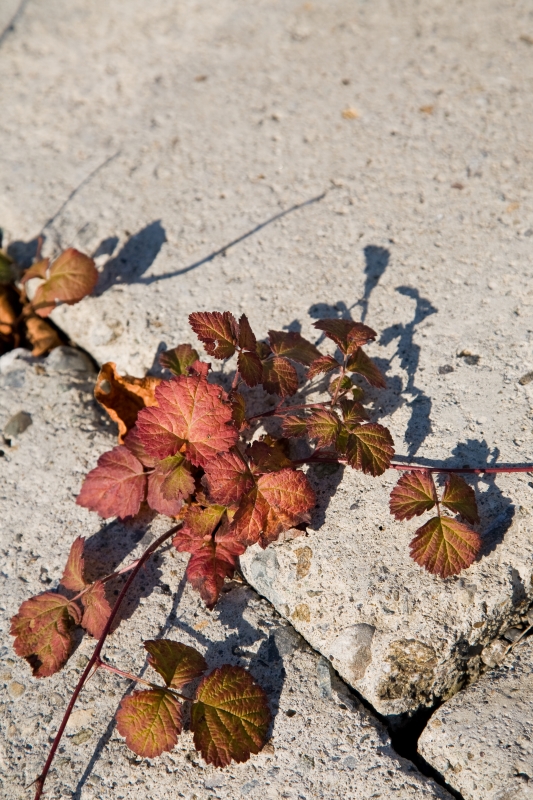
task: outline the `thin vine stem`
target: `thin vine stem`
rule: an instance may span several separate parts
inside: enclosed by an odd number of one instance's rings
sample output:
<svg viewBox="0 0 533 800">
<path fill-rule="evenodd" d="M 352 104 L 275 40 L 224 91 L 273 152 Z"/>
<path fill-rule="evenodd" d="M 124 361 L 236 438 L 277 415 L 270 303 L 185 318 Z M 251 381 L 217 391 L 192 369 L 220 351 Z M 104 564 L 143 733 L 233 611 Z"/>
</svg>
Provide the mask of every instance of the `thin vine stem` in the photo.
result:
<svg viewBox="0 0 533 800">
<path fill-rule="evenodd" d="M 77 699 L 84 685 L 94 668 L 94 672 L 99 667 L 100 655 L 106 639 L 110 632 L 112 624 L 129 589 L 141 568 L 155 551 L 182 526 L 181 522 L 164 533 L 150 545 L 136 563 L 124 585 L 114 605 L 93 653 L 82 674 L 75 688 L 53 742 L 49 754 L 42 771 L 34 783 L 36 784 L 35 800 L 41 799 L 46 779 L 60 742 Z"/>
<path fill-rule="evenodd" d="M 192 699 L 170 687 L 165 687 L 146 680 L 131 673 L 116 668 L 99 658 L 95 664 L 97 668 L 102 668 L 112 673 L 130 680 L 150 687 L 150 688 L 168 692 L 186 701 L 190 701 Z"/>
<path fill-rule="evenodd" d="M 533 464 L 517 465 L 504 465 L 496 467 L 450 467 L 442 466 L 434 467 L 419 465 L 391 462 L 388 468 L 400 471 L 413 471 L 435 473 L 490 474 L 521 473 L 533 473 Z M 348 463 L 346 458 L 335 456 L 320 455 L 318 451 L 303 459 L 292 460 L 294 465 L 298 465 L 323 463 L 331 464 L 340 463 Z"/>
</svg>

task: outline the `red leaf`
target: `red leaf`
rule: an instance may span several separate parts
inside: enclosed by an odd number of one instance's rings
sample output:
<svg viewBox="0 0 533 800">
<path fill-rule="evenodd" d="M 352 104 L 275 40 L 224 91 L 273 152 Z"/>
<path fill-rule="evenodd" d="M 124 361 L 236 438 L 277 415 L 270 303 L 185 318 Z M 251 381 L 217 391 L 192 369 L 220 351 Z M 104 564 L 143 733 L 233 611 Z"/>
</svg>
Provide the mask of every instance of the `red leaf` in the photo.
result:
<svg viewBox="0 0 533 800">
<path fill-rule="evenodd" d="M 206 379 L 211 368 L 211 364 L 197 360 L 193 362 L 189 369 L 189 373 L 192 375 L 196 375 Z"/>
<path fill-rule="evenodd" d="M 148 454 L 144 445 L 139 436 L 138 429 L 135 427 L 127 433 L 124 439 L 124 446 L 146 467 L 152 468 L 157 465 L 158 461 L 155 457 Z"/>
<path fill-rule="evenodd" d="M 340 428 L 340 420 L 334 412 L 325 408 L 319 408 L 314 410 L 307 420 L 307 428 L 308 434 L 311 439 L 317 439 L 317 447 L 326 447 L 334 443 Z"/>
<path fill-rule="evenodd" d="M 216 669 L 201 681 L 196 694 L 196 702 L 192 705 L 191 722 L 195 747 L 199 750 L 207 763 L 219 767 L 227 766 L 233 760 L 239 763 L 247 761 L 251 753 L 258 753 L 265 744 L 271 718 L 266 695 L 244 668 L 225 665 Z"/>
<path fill-rule="evenodd" d="M 254 352 L 247 352 L 241 351 L 238 356 L 238 369 L 243 379 L 247 386 L 253 387 L 261 383 L 263 374 L 263 365 L 258 355 Z"/>
<path fill-rule="evenodd" d="M 47 592 L 31 598 L 22 603 L 17 614 L 12 618 L 10 633 L 15 636 L 14 649 L 17 654 L 29 661 L 34 677 L 48 677 L 59 671 L 66 662 L 73 648 L 72 627 L 80 622 L 81 616 L 78 606 L 60 594 Z"/>
<path fill-rule="evenodd" d="M 307 376 L 310 380 L 320 374 L 327 373 L 342 366 L 333 356 L 327 355 L 322 355 L 311 363 L 307 373 Z"/>
<path fill-rule="evenodd" d="M 238 328 L 236 320 L 230 312 L 196 312 L 189 315 L 189 321 L 193 330 L 204 344 L 206 350 L 209 355 L 222 359 L 228 358 L 234 354 L 238 339 Z"/>
<path fill-rule="evenodd" d="M 232 390 L 229 395 L 232 411 L 232 420 L 238 430 L 240 430 L 245 427 L 246 419 L 246 407 L 244 397 L 237 390 Z"/>
<path fill-rule="evenodd" d="M 351 357 L 347 365 L 347 370 L 360 374 L 373 386 L 377 388 L 387 388 L 386 380 L 378 367 L 366 354 L 363 350 L 359 347 Z"/>
<path fill-rule="evenodd" d="M 343 413 L 343 420 L 346 427 L 350 432 L 354 426 L 368 419 L 368 414 L 362 405 L 354 400 L 342 399 L 339 404 Z"/>
<path fill-rule="evenodd" d="M 188 459 L 196 466 L 203 466 L 220 452 L 225 452 L 234 445 L 238 437 L 238 433 L 232 423 L 232 409 L 227 401 L 227 396 L 221 388 L 208 383 L 203 377 L 198 376 L 180 377 L 165 381 L 156 388 L 156 398 L 158 406 L 142 410 L 139 414 L 137 425 L 139 436 L 149 454 L 161 459 L 176 454 L 185 442 Z"/>
<path fill-rule="evenodd" d="M 276 355 L 288 358 L 308 366 L 321 356 L 320 351 L 310 342 L 296 332 L 269 331 L 269 336 L 271 349 Z"/>
<path fill-rule="evenodd" d="M 48 277 L 37 289 L 32 302 L 35 312 L 43 318 L 48 316 L 55 307 L 56 301 L 60 301 L 70 304 L 75 304 L 93 291 L 98 279 L 98 274 L 93 259 L 72 248 L 68 248 L 53 263 L 49 270 Z"/>
<path fill-rule="evenodd" d="M 24 284 L 29 280 L 37 277 L 39 278 L 46 279 L 47 275 L 47 270 L 51 259 L 46 258 L 35 263 L 25 271 L 23 275 L 20 280 L 21 283 Z"/>
<path fill-rule="evenodd" d="M 360 346 L 376 338 L 376 332 L 367 326 L 350 320 L 336 319 L 323 319 L 314 323 L 314 327 L 325 332 L 326 336 L 334 341 L 339 347 L 344 354 L 351 354 Z"/>
<path fill-rule="evenodd" d="M 333 397 L 336 395 L 337 399 L 341 397 L 351 390 L 354 392 L 355 388 L 349 376 L 345 375 L 334 378 L 330 383 L 328 389 L 329 394 Z"/>
<path fill-rule="evenodd" d="M 479 534 L 467 526 L 450 517 L 434 517 L 417 530 L 415 537 L 410 543 L 411 557 L 421 566 L 431 573 L 440 575 L 443 579 L 457 573 L 471 565 L 480 551 L 482 542 Z"/>
<path fill-rule="evenodd" d="M 298 377 L 295 369 L 287 359 L 275 356 L 263 362 L 263 375 L 262 382 L 264 387 L 267 392 L 280 395 L 282 397 L 291 396 L 298 390 Z"/>
<path fill-rule="evenodd" d="M 87 592 L 81 596 L 81 600 L 84 607 L 84 611 L 81 624 L 94 638 L 99 639 L 111 613 L 111 608 L 106 598 L 104 584 L 100 581 L 96 581 Z"/>
<path fill-rule="evenodd" d="M 176 534 L 172 542 L 178 551 L 194 553 L 199 549 L 207 542 L 211 541 L 212 535 L 227 509 L 221 505 L 212 505 L 202 509 L 200 506 L 191 506 L 187 512 L 185 517 L 183 526 Z"/>
<path fill-rule="evenodd" d="M 279 471 L 265 474 L 260 476 L 256 484 L 242 499 L 238 510 L 235 515 L 232 528 L 236 539 L 244 545 L 249 546 L 259 541 L 262 547 L 277 539 L 280 533 L 310 518 L 308 513 L 316 501 L 315 495 L 303 472 L 287 468 Z"/>
<path fill-rule="evenodd" d="M 146 479 L 141 462 L 124 446 L 119 446 L 99 457 L 97 467 L 90 471 L 86 477 L 76 501 L 77 504 L 97 512 L 104 518 L 115 516 L 122 518 L 135 515 L 139 510 L 141 503 L 144 499 L 146 488 Z"/>
<path fill-rule="evenodd" d="M 241 348 L 251 351 L 255 351 L 257 342 L 256 343 L 256 338 L 250 326 L 247 316 L 243 313 L 239 321 L 239 330 L 238 343 Z"/>
<path fill-rule="evenodd" d="M 288 415 L 283 418 L 282 427 L 283 435 L 287 437 L 298 437 L 305 436 L 307 432 L 307 422 L 305 418 L 292 415 Z"/>
<path fill-rule="evenodd" d="M 474 489 L 469 486 L 463 478 L 454 473 L 450 473 L 446 483 L 442 499 L 442 503 L 453 512 L 459 514 L 472 524 L 479 522 L 479 518 Z"/>
<path fill-rule="evenodd" d="M 203 656 L 194 648 L 181 643 L 165 639 L 144 641 L 144 647 L 149 652 L 148 662 L 163 678 L 167 686 L 179 690 L 188 683 L 200 676 L 207 670 L 207 664 Z"/>
<path fill-rule="evenodd" d="M 232 535 L 221 535 L 217 532 L 215 540 L 211 539 L 207 541 L 191 555 L 186 571 L 186 577 L 191 584 L 199 593 L 208 608 L 213 608 L 217 602 L 226 577 L 232 578 L 238 561 L 238 557 L 243 554 L 246 548 L 234 539 Z"/>
<path fill-rule="evenodd" d="M 163 688 L 141 691 L 136 691 L 122 700 L 116 716 L 118 732 L 125 737 L 127 746 L 140 757 L 154 758 L 163 752 L 172 750 L 182 729 L 182 707 L 178 700 L 167 691 Z"/>
<path fill-rule="evenodd" d="M 390 513 L 398 520 L 405 520 L 420 515 L 434 507 L 437 499 L 434 482 L 429 472 L 410 471 L 403 474 L 392 491 L 390 498 Z"/>
<path fill-rule="evenodd" d="M 243 494 L 250 489 L 253 484 L 253 478 L 242 458 L 236 453 L 232 451 L 220 455 L 209 462 L 205 467 L 205 475 L 210 497 L 214 502 L 228 505 L 238 502 Z"/>
<path fill-rule="evenodd" d="M 83 576 L 84 564 L 83 554 L 85 539 L 81 536 L 76 538 L 72 545 L 60 583 L 67 589 L 77 592 L 81 591 L 87 586 Z"/>
<path fill-rule="evenodd" d="M 364 425 L 353 426 L 349 435 L 346 453 L 349 464 L 354 468 L 375 476 L 380 475 L 389 467 L 394 451 L 393 440 L 388 429 L 376 423 L 369 423 Z"/>
<path fill-rule="evenodd" d="M 191 473 L 191 466 L 182 455 L 168 457 L 159 462 L 154 470 L 148 477 L 148 484 L 147 501 L 151 508 L 168 516 L 174 516 L 178 514 L 183 504 L 184 499 L 188 497 L 195 491 L 195 480 Z"/>
<path fill-rule="evenodd" d="M 193 349 L 190 344 L 184 343 L 172 349 L 165 351 L 160 354 L 159 359 L 161 366 L 171 371 L 176 376 L 189 374 L 189 367 L 199 360 L 199 356 L 196 350 Z"/>
<path fill-rule="evenodd" d="M 247 453 L 253 463 L 253 470 L 254 474 L 277 471 L 286 467 L 292 467 L 292 463 L 288 455 L 288 441 L 285 439 L 276 439 L 268 435 L 266 435 L 255 441 L 247 448 Z"/>
</svg>

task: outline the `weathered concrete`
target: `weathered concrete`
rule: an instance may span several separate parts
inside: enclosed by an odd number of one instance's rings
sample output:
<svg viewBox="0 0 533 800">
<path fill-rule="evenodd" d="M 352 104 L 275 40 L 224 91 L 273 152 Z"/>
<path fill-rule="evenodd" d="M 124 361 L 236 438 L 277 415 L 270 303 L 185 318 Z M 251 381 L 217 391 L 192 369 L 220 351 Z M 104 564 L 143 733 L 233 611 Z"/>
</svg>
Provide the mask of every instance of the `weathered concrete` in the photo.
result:
<svg viewBox="0 0 533 800">
<path fill-rule="evenodd" d="M 533 713 L 533 642 L 530 637 L 516 647 L 504 664 L 486 674 L 475 684 L 443 705 L 431 718 L 419 741 L 419 749 L 424 758 L 443 775 L 448 784 L 461 793 L 465 800 L 528 800 L 533 797 L 533 744 L 531 738 L 531 721 Z"/>
<path fill-rule="evenodd" d="M 321 315 L 363 317 L 381 333 L 371 351 L 387 372 L 389 390 L 379 395 L 374 415 L 390 424 L 400 454 L 451 465 L 532 459 L 531 383 L 518 381 L 533 369 L 531 239 L 533 228 L 531 137 L 532 22 L 528 3 L 485 0 L 423 3 L 268 0 L 246 5 L 236 0 L 130 1 L 127 13 L 99 0 L 49 0 L 27 6 L 14 33 L 3 42 L 3 92 L 0 218 L 20 259 L 32 252 L 21 246 L 44 228 L 46 252 L 72 244 L 96 255 L 102 275 L 97 297 L 55 312 L 57 322 L 100 361 L 111 360 L 135 375 L 152 366 L 156 349 L 189 339 L 187 313 L 215 307 L 247 312 L 258 334 L 287 325 L 313 336 L 312 321 Z M 387 511 L 388 492 L 396 476 L 373 480 L 339 472 L 312 476 L 322 500 L 309 537 L 242 560 L 248 578 L 384 715 L 404 714 L 451 692 L 481 668 L 480 652 L 501 629 L 513 624 L 532 598 L 531 489 L 526 476 L 480 480 L 485 557 L 460 579 L 443 581 L 425 574 L 409 560 L 407 547 L 416 525 L 392 523 Z M 273 216 L 325 193 L 324 197 L 272 221 Z M 311 566 L 297 575 L 298 558 Z"/>
<path fill-rule="evenodd" d="M 366 711 L 322 659 L 267 602 L 248 587 L 233 582 L 214 612 L 208 612 L 196 594 L 182 583 L 186 557 L 171 548 L 148 566 L 141 578 L 137 609 L 132 601 L 118 630 L 109 638 L 104 657 L 113 665 L 141 674 L 146 667 L 142 640 L 164 636 L 194 645 L 204 652 L 212 667 L 225 662 L 247 666 L 267 690 L 274 718 L 270 741 L 261 754 L 246 763 L 218 771 L 205 765 L 194 749 L 190 732 L 183 734 L 176 749 L 150 762 L 134 757 L 116 731 L 112 716 L 129 683 L 113 676 L 97 674 L 87 685 L 73 714 L 47 786 L 47 797 L 104 798 L 224 798 L 352 798 L 356 800 L 383 797 L 450 799 L 446 791 L 419 774 L 413 764 L 395 755 L 384 727 Z M 7 800 L 27 798 L 26 786 L 37 776 L 75 683 L 95 644 L 89 636 L 82 640 L 64 670 L 49 679 L 34 680 L 26 663 L 14 655 L 7 632 L 10 618 L 25 598 L 56 586 L 73 539 L 80 534 L 88 537 L 87 550 L 110 568 L 139 554 L 169 520 L 102 525 L 96 516 L 75 505 L 74 499 L 87 466 L 112 443 L 110 427 L 92 402 L 82 357 L 75 368 L 73 352 L 56 350 L 48 360 L 28 363 L 19 359 L 0 363 L 0 428 L 21 409 L 32 415 L 32 423 L 2 455 L 0 506 L 2 529 L 0 709 L 0 794 Z"/>
</svg>

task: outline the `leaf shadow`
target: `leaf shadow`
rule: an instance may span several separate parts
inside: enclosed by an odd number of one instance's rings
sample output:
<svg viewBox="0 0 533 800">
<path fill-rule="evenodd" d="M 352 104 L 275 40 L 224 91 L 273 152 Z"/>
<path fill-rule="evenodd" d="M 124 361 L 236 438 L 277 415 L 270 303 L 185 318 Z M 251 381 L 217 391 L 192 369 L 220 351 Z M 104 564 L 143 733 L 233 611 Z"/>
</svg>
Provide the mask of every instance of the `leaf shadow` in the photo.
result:
<svg viewBox="0 0 533 800">
<path fill-rule="evenodd" d="M 94 295 L 99 296 L 109 289 L 112 285 L 138 283 L 157 257 L 163 245 L 167 240 L 165 230 L 160 220 L 155 220 L 130 237 L 117 254 L 109 259 L 104 265 Z M 95 252 L 100 254 L 110 247 L 115 237 L 110 237 L 102 242 Z"/>
</svg>

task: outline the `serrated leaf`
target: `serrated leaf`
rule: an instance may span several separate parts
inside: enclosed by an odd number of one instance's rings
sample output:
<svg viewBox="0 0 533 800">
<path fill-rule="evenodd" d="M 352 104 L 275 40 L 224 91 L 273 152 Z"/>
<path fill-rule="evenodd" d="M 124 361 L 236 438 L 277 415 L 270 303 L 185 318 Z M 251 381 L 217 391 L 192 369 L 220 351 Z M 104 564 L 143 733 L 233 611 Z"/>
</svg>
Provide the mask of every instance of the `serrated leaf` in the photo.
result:
<svg viewBox="0 0 533 800">
<path fill-rule="evenodd" d="M 457 573 L 471 565 L 480 551 L 482 542 L 479 534 L 466 525 L 448 517 L 434 517 L 417 530 L 415 537 L 410 543 L 411 557 L 421 566 L 431 573 L 439 575 L 444 578 Z"/>
<path fill-rule="evenodd" d="M 284 436 L 289 437 L 301 437 L 306 435 L 307 431 L 307 422 L 305 418 L 292 415 L 287 415 L 283 418 L 282 425 L 282 431 Z"/>
<path fill-rule="evenodd" d="M 437 500 L 434 482 L 429 472 L 409 471 L 402 475 L 393 489 L 390 496 L 390 513 L 398 520 L 405 520 L 418 516 L 434 507 Z"/>
<path fill-rule="evenodd" d="M 166 751 L 171 751 L 177 743 L 177 739 L 182 729 L 182 708 L 180 702 L 168 692 L 162 688 L 134 692 L 122 700 L 116 715 L 118 733 L 125 737 L 127 746 L 138 755 L 142 757 L 153 758 Z"/>
<path fill-rule="evenodd" d="M 67 589 L 77 592 L 82 591 L 87 585 L 83 577 L 84 565 L 83 551 L 84 549 L 85 538 L 80 536 L 75 539 L 71 547 L 67 561 L 60 583 Z"/>
<path fill-rule="evenodd" d="M 330 383 L 328 389 L 329 394 L 333 397 L 337 396 L 339 398 L 346 394 L 349 391 L 354 389 L 353 384 L 349 376 L 345 375 L 333 379 Z"/>
<path fill-rule="evenodd" d="M 237 390 L 232 390 L 229 394 L 229 398 L 232 410 L 232 419 L 237 429 L 240 430 L 245 427 L 246 419 L 246 407 L 244 397 Z"/>
<path fill-rule="evenodd" d="M 233 528 L 236 539 L 246 546 L 259 542 L 263 548 L 277 539 L 280 533 L 302 522 L 309 520 L 309 512 L 316 502 L 316 497 L 305 475 L 300 471 L 287 468 L 279 471 L 264 474 L 259 477 L 256 485 L 243 497 L 233 520 Z"/>
<path fill-rule="evenodd" d="M 232 760 L 241 763 L 247 760 L 252 753 L 258 753 L 265 744 L 271 718 L 266 695 L 246 670 L 240 667 L 223 665 L 204 678 L 198 688 L 191 713 L 191 728 L 193 732 L 195 746 L 201 753 L 207 763 L 219 767 L 228 766 Z"/>
<path fill-rule="evenodd" d="M 362 405 L 358 401 L 346 399 L 341 399 L 339 403 L 342 411 L 344 424 L 348 430 L 351 430 L 353 426 L 359 424 L 360 422 L 368 419 L 368 414 Z"/>
<path fill-rule="evenodd" d="M 95 638 L 99 639 L 107 622 L 111 613 L 111 608 L 106 598 L 104 584 L 100 581 L 96 581 L 87 592 L 82 595 L 81 599 L 84 609 L 81 625 Z"/>
<path fill-rule="evenodd" d="M 203 655 L 194 648 L 181 643 L 165 639 L 144 641 L 144 647 L 149 652 L 148 662 L 163 678 L 167 686 L 179 690 L 188 683 L 202 675 L 207 669 L 207 664 Z"/>
<path fill-rule="evenodd" d="M 207 540 L 192 554 L 187 566 L 186 573 L 187 580 L 199 593 L 208 608 L 213 608 L 218 600 L 221 591 L 226 578 L 232 578 L 238 562 L 238 557 L 243 554 L 246 548 L 234 538 L 233 534 L 228 532 L 228 524 L 224 523 L 215 535 L 215 539 Z"/>
<path fill-rule="evenodd" d="M 377 388 L 386 388 L 387 384 L 385 378 L 380 370 L 377 366 L 366 354 L 360 346 L 350 358 L 347 364 L 347 369 L 352 372 L 362 375 L 371 385 Z"/>
<path fill-rule="evenodd" d="M 293 395 L 298 390 L 298 377 L 295 369 L 287 359 L 276 356 L 263 362 L 263 374 L 262 383 L 266 391 L 270 393 L 285 397 Z"/>
<path fill-rule="evenodd" d="M 153 456 L 148 454 L 144 445 L 140 438 L 136 426 L 125 435 L 123 445 L 146 467 L 153 468 L 158 464 L 159 460 Z"/>
<path fill-rule="evenodd" d="M 22 603 L 17 614 L 12 618 L 10 633 L 15 636 L 14 649 L 17 654 L 27 660 L 35 677 L 48 677 L 59 671 L 66 662 L 73 649 L 72 627 L 80 622 L 81 618 L 79 607 L 60 594 L 47 592 L 31 598 Z"/>
<path fill-rule="evenodd" d="M 216 503 L 227 505 L 238 502 L 244 493 L 250 489 L 253 484 L 253 476 L 241 457 L 236 453 L 231 451 L 218 456 L 205 465 L 205 478 L 209 491 L 210 498 Z"/>
<path fill-rule="evenodd" d="M 369 423 L 364 425 L 353 426 L 349 435 L 346 451 L 348 462 L 353 468 L 361 470 L 365 473 L 375 476 L 381 475 L 389 466 L 394 452 L 393 440 L 388 429 L 376 423 Z"/>
<path fill-rule="evenodd" d="M 255 335 L 251 329 L 250 324 L 246 315 L 243 313 L 239 321 L 239 326 L 238 343 L 241 348 L 251 351 L 255 351 L 257 342 Z"/>
<path fill-rule="evenodd" d="M 195 488 L 195 481 L 191 471 L 191 466 L 182 455 L 168 457 L 158 462 L 153 472 L 148 477 L 147 502 L 152 509 L 168 516 L 174 516 L 178 514 L 183 504 L 183 501 L 193 493 Z"/>
<path fill-rule="evenodd" d="M 162 367 L 169 370 L 176 376 L 189 374 L 189 367 L 199 360 L 199 355 L 195 349 L 189 344 L 185 343 L 166 351 L 162 352 L 158 358 Z"/>
<path fill-rule="evenodd" d="M 276 355 L 286 357 L 303 364 L 307 366 L 311 365 L 321 354 L 317 347 L 296 332 L 268 331 L 271 349 Z"/>
<path fill-rule="evenodd" d="M 175 535 L 172 542 L 178 551 L 194 553 L 203 546 L 205 542 L 209 542 L 212 538 L 212 534 L 221 521 L 227 509 L 222 505 L 211 505 L 206 508 L 194 505 L 189 508 L 185 517 L 183 526 Z"/>
<path fill-rule="evenodd" d="M 310 380 L 320 374 L 327 373 L 340 367 L 341 365 L 333 356 L 327 355 L 322 355 L 313 361 L 309 367 L 307 375 Z"/>
<path fill-rule="evenodd" d="M 211 367 L 210 363 L 203 362 L 197 360 L 190 366 L 189 371 L 190 374 L 199 376 L 205 379 L 207 379 L 208 374 Z"/>
<path fill-rule="evenodd" d="M 238 433 L 232 422 L 232 409 L 228 402 L 226 393 L 219 387 L 208 383 L 202 376 L 181 376 L 161 383 L 156 390 L 157 407 L 143 409 L 139 414 L 137 424 L 138 434 L 148 453 L 160 459 L 176 454 L 184 446 L 188 458 L 195 466 L 204 466 L 219 453 L 228 451 L 236 442 Z"/>
<path fill-rule="evenodd" d="M 236 320 L 230 312 L 196 312 L 189 315 L 189 322 L 193 330 L 203 343 L 208 354 L 216 358 L 223 359 L 228 358 L 234 354 L 238 340 L 238 328 Z"/>
<path fill-rule="evenodd" d="M 105 409 L 112 420 L 118 424 L 119 432 L 119 443 L 122 444 L 127 433 L 134 427 L 138 414 L 141 409 L 155 405 L 155 389 L 161 383 L 161 379 L 150 376 L 140 379 L 128 375 L 124 376 L 118 375 L 115 363 L 107 362 L 102 366 L 98 375 L 94 391 L 95 398 Z"/>
<path fill-rule="evenodd" d="M 323 319 L 314 323 L 314 327 L 324 332 L 328 338 L 332 339 L 339 347 L 344 354 L 351 354 L 359 347 L 376 338 L 376 332 L 364 324 L 355 322 L 350 320 L 334 319 Z"/>
<path fill-rule="evenodd" d="M 467 484 L 465 480 L 455 473 L 449 473 L 445 486 L 442 501 L 443 505 L 453 512 L 459 514 L 472 524 L 479 522 L 479 517 L 475 495 L 473 488 Z"/>
<path fill-rule="evenodd" d="M 285 439 L 276 439 L 267 434 L 247 447 L 247 453 L 251 460 L 254 474 L 276 471 L 286 467 L 292 467 L 292 463 L 288 455 L 288 441 Z"/>
<path fill-rule="evenodd" d="M 334 443 L 340 428 L 340 420 L 334 412 L 325 408 L 318 408 L 313 410 L 311 414 L 307 419 L 307 430 L 310 439 L 317 439 L 317 447 L 326 447 Z"/>
<path fill-rule="evenodd" d="M 105 453 L 98 459 L 97 467 L 90 471 L 86 477 L 76 501 L 77 504 L 96 512 L 105 519 L 114 516 L 123 518 L 136 515 L 145 496 L 146 486 L 146 476 L 141 463 L 125 446 L 121 445 Z"/>
<path fill-rule="evenodd" d="M 32 301 L 32 305 L 36 313 L 42 317 L 48 316 L 54 308 L 57 301 L 61 301 L 70 305 L 78 302 L 93 291 L 98 279 L 98 274 L 93 259 L 72 248 L 68 248 L 54 261 L 49 270 L 48 277 L 37 289 Z"/>
<path fill-rule="evenodd" d="M 259 357 L 255 352 L 241 351 L 238 356 L 237 366 L 242 378 L 248 387 L 253 387 L 261 383 L 263 375 L 263 366 Z"/>
</svg>

